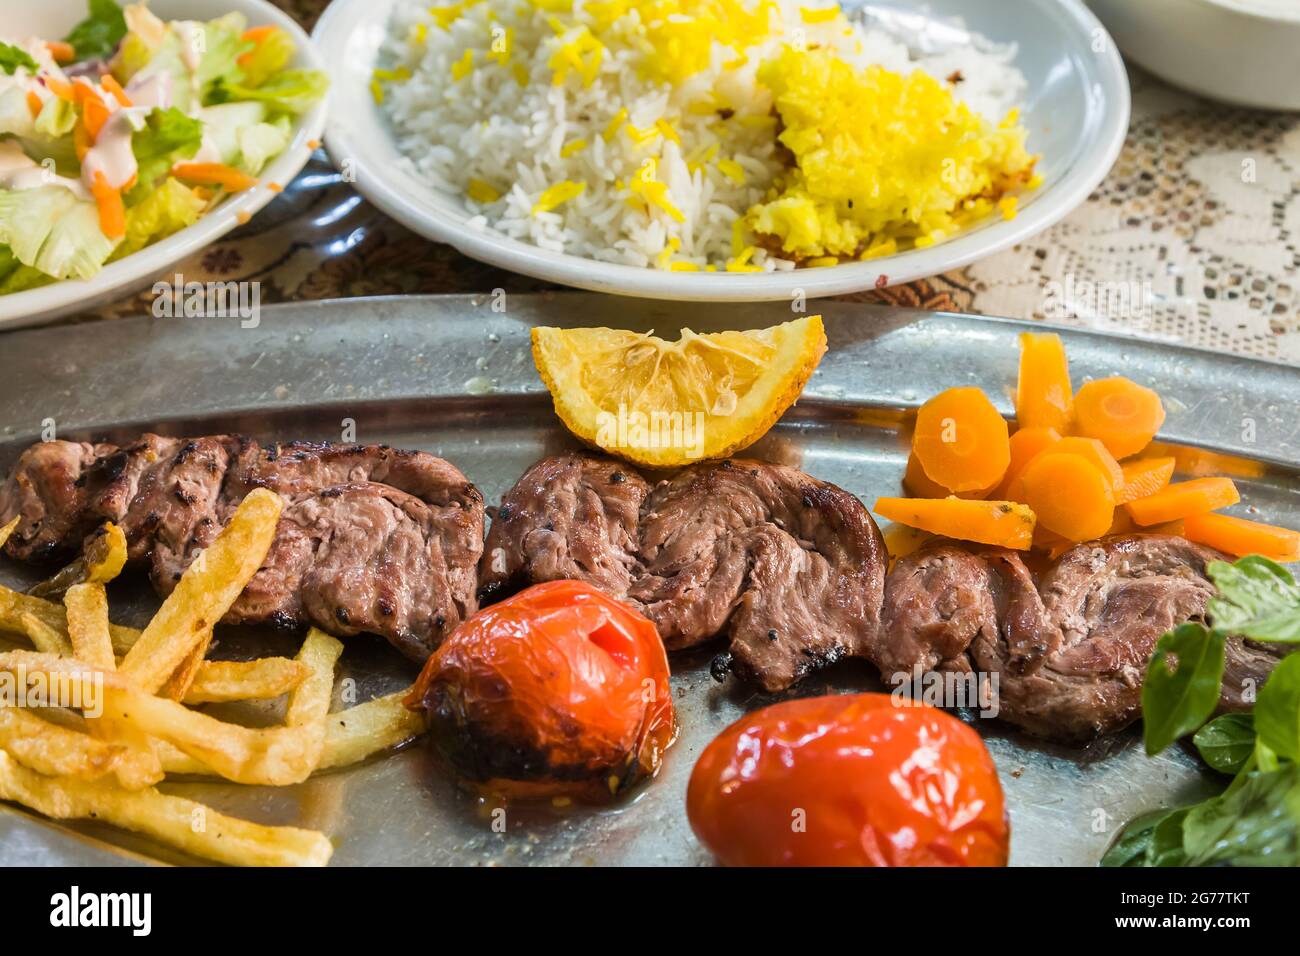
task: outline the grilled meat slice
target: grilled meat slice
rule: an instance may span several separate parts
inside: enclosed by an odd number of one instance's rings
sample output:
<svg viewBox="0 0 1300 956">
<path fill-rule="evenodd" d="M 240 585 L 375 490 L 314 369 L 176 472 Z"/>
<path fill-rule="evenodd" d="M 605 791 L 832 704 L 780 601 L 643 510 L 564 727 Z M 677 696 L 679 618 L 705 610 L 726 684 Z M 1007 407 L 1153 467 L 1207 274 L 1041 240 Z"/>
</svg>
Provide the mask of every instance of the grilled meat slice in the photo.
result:
<svg viewBox="0 0 1300 956">
<path fill-rule="evenodd" d="M 490 531 L 480 573 L 480 599 L 487 603 L 527 584 L 562 578 L 583 580 L 641 610 L 655 622 L 668 648 L 687 648 L 724 633 L 730 636 L 730 667 L 771 691 L 782 690 L 815 669 L 843 657 L 863 654 L 878 620 L 885 565 L 883 542 L 868 512 L 853 495 L 788 467 L 738 459 L 694 466 L 650 488 L 644 478 L 626 465 L 590 454 L 567 454 L 538 461 L 505 496 Z"/>
<path fill-rule="evenodd" d="M 882 538 L 864 505 L 847 492 L 789 467 L 741 459 L 692 466 L 654 487 L 642 510 L 639 552 L 643 568 L 628 593 L 657 625 L 667 648 L 691 647 L 724 631 L 730 636 L 731 669 L 773 692 L 785 689 L 815 669 L 845 657 L 863 655 L 875 631 L 884 584 L 885 554 Z"/>
<path fill-rule="evenodd" d="M 499 600 L 527 586 L 552 580 L 573 579 L 586 581 L 616 599 L 625 600 L 637 565 L 637 532 L 640 510 L 648 493 L 647 483 L 636 471 L 611 459 L 582 453 L 571 453 L 543 459 L 531 467 L 504 496 L 489 531 L 480 573 L 479 597 L 485 604 Z"/>
<path fill-rule="evenodd" d="M 25 561 L 46 562 L 66 557 L 96 524 L 94 517 L 88 514 L 89 493 L 86 484 L 86 471 L 116 450 L 112 445 L 56 441 L 39 442 L 24 452 L 0 490 L 0 526 L 19 516 L 20 522 L 6 544 L 6 550 L 14 558 Z"/>
<path fill-rule="evenodd" d="M 128 447 L 43 443 L 27 450 L 0 495 L 0 518 L 22 514 L 20 533 L 8 543 L 9 554 L 22 559 L 76 549 L 85 534 L 107 519 L 120 525 L 127 537 L 131 561 L 150 563 L 153 583 L 161 594 L 169 593 L 191 562 L 214 539 L 245 495 L 255 487 L 273 489 L 285 499 L 285 508 L 266 561 L 227 615 L 227 622 L 270 622 L 283 626 L 309 622 L 338 633 L 378 632 L 411 658 L 423 661 L 449 630 L 476 610 L 477 566 L 482 547 L 484 517 L 481 494 L 457 469 L 436 456 L 386 447 L 296 442 L 267 448 L 235 435 L 179 439 L 147 434 Z"/>
<path fill-rule="evenodd" d="M 1140 715 L 1141 687 L 1154 645 L 1162 634 L 1185 621 L 1200 619 L 1214 590 L 1204 570 L 1219 554 L 1175 536 L 1138 534 L 1117 536 L 1077 546 L 1064 554 L 1037 583 L 1015 552 L 938 543 L 899 560 L 886 581 L 882 625 L 871 654 L 888 683 L 913 674 L 915 669 L 996 674 L 1001 717 L 1037 735 L 1076 743 L 1124 728 Z M 1261 685 L 1277 656 L 1233 638 L 1229 642 L 1229 674 L 1221 706 L 1230 708 L 1248 678 Z"/>
</svg>

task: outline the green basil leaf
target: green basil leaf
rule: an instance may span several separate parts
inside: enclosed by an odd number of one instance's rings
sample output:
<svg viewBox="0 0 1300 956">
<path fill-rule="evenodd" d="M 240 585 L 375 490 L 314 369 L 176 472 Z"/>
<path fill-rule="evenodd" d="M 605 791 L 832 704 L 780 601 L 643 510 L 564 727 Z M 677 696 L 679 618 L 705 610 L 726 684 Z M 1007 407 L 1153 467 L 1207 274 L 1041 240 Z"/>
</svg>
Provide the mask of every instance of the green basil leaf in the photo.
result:
<svg viewBox="0 0 1300 956">
<path fill-rule="evenodd" d="M 1294 761 L 1300 761 L 1300 655 L 1293 654 L 1282 659 L 1275 667 L 1260 690 L 1254 713 L 1255 726 L 1261 742 L 1279 756 Z"/>
<path fill-rule="evenodd" d="M 1240 786 L 1190 809 L 1183 823 L 1183 842 L 1187 866 L 1202 866 L 1223 863 L 1246 866 L 1294 866 L 1300 863 L 1300 767 L 1290 764 L 1272 773 L 1251 772 L 1243 776 Z"/>
<path fill-rule="evenodd" d="M 1248 556 L 1231 564 L 1217 561 L 1207 565 L 1207 573 L 1218 589 L 1218 596 L 1209 601 L 1207 610 L 1215 629 L 1259 640 L 1288 643 L 1300 643 L 1300 590 L 1289 570 L 1272 560 L 1259 556 Z"/>
<path fill-rule="evenodd" d="M 112 54 L 128 31 L 123 11 L 114 0 L 88 0 L 89 16 L 76 25 L 64 40 L 74 47 L 76 61 L 94 58 L 106 58 Z"/>
<path fill-rule="evenodd" d="M 6 43 L 0 42 L 0 69 L 9 75 L 13 75 L 19 67 L 25 68 L 34 76 L 39 70 L 39 64 L 22 48 Z"/>
<path fill-rule="evenodd" d="M 1186 819 L 1190 812 L 1189 807 L 1172 812 L 1159 821 L 1154 827 L 1145 865 L 1152 867 L 1175 867 L 1187 865 L 1184 830 Z"/>
<path fill-rule="evenodd" d="M 1223 774 L 1236 775 L 1248 761 L 1255 748 L 1256 736 L 1253 716 L 1249 713 L 1234 713 L 1220 716 L 1204 726 L 1195 734 L 1193 741 L 1200 755 L 1211 768 Z"/>
<path fill-rule="evenodd" d="M 1158 824 L 1175 812 L 1167 809 L 1160 809 L 1142 815 L 1129 822 L 1122 830 L 1100 861 L 1100 865 L 1106 867 L 1130 867 L 1146 865 L 1155 830 Z"/>
<path fill-rule="evenodd" d="M 1225 638 L 1222 633 L 1208 630 L 1200 624 L 1188 622 L 1162 636 L 1157 644 L 1148 666 L 1142 693 L 1145 747 L 1148 755 L 1155 755 L 1183 736 L 1196 730 L 1211 716 L 1218 703 L 1225 660 Z M 1176 669 L 1170 669 L 1176 660 Z"/>
</svg>

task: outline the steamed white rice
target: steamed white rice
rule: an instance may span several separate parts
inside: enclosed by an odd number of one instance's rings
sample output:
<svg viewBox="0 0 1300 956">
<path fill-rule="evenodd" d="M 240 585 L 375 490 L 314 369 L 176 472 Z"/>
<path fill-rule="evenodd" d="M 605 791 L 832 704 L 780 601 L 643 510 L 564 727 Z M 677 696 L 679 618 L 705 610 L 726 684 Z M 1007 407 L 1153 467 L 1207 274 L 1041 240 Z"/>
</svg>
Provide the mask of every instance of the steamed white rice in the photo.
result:
<svg viewBox="0 0 1300 956">
<path fill-rule="evenodd" d="M 961 74 L 953 94 L 994 122 L 1022 98 L 1026 81 L 1011 62 L 1014 50 L 982 44 L 927 56 L 913 55 L 899 39 L 840 17 L 822 23 L 812 10 L 826 4 L 775 0 L 784 32 L 745 48 L 740 60 L 732 47 L 713 42 L 707 69 L 675 84 L 646 74 L 645 59 L 662 55 L 647 44 L 607 47 L 588 85 L 575 76 L 556 84 L 554 63 L 582 32 L 570 25 L 587 0 L 472 0 L 468 3 L 431 8 L 415 1 L 400 4 L 391 23 L 373 89 L 393 125 L 406 166 L 439 190 L 463 198 L 475 228 L 490 228 L 549 250 L 637 266 L 735 270 L 733 224 L 764 196 L 782 166 L 769 92 L 754 80 L 758 64 L 791 42 L 832 49 L 857 66 L 876 64 L 903 74 L 919 68 L 939 78 Z M 665 184 L 664 205 L 630 202 L 628 185 L 637 176 Z M 613 28 L 633 45 L 644 30 L 634 1 Z M 741 269 L 791 269 L 795 264 L 756 249 Z M 547 189 L 564 183 L 581 184 L 581 193 L 548 210 Z M 729 122 L 707 106 L 715 90 L 726 98 Z"/>
</svg>

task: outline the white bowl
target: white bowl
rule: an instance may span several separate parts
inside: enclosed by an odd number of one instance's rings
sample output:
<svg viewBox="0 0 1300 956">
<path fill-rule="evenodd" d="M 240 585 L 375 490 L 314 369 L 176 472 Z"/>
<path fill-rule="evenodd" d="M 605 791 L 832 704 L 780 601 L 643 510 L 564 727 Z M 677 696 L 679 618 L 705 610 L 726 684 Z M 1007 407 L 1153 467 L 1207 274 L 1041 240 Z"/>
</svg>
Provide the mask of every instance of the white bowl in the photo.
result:
<svg viewBox="0 0 1300 956">
<path fill-rule="evenodd" d="M 451 245 L 472 258 L 521 273 L 590 290 L 676 300 L 751 301 L 838 294 L 904 282 L 954 269 L 1031 237 L 1061 219 L 1087 197 L 1112 166 L 1127 133 L 1130 105 L 1128 82 L 1121 59 L 1099 23 L 1078 0 L 1016 0 L 1013 17 L 1007 0 L 895 0 L 887 7 L 932 16 L 936 23 L 960 18 L 968 28 L 1000 43 L 1017 43 L 1016 64 L 1030 84 L 1022 112 L 1031 150 L 1042 154 L 1044 185 L 1024 198 L 1017 218 L 984 224 L 936 246 L 879 259 L 824 268 L 747 274 L 673 272 L 608 263 L 544 250 L 496 232 L 467 227 L 469 215 L 459 197 L 439 191 L 403 168 L 390 126 L 368 91 L 376 56 L 397 0 L 334 0 L 312 34 L 331 71 L 332 105 L 325 146 L 337 167 L 355 176 L 357 189 L 377 207 L 418 234 Z M 1092 48 L 1099 36 L 1101 51 Z"/>
<path fill-rule="evenodd" d="M 1214 99 L 1255 108 L 1300 110 L 1300 2 L 1285 0 L 1088 0 L 1094 11 L 1109 29 L 1126 57 L 1168 82 Z"/>
<path fill-rule="evenodd" d="M 89 280 L 69 280 L 18 293 L 0 296 L 0 329 L 34 325 L 103 304 L 147 286 L 180 261 L 229 232 L 272 200 L 275 194 L 263 184 L 230 197 L 190 227 L 103 268 L 101 272 Z M 151 0 L 149 8 L 163 20 L 183 19 L 210 20 L 234 11 L 245 15 L 250 25 L 272 24 L 290 32 L 298 48 L 293 67 L 321 70 L 325 67 L 306 33 L 288 16 L 264 0 Z M 86 0 L 25 0 L 19 4 L 4 0 L 3 33 L 15 36 L 62 37 L 86 15 Z M 260 174 L 261 183 L 288 184 L 305 165 L 314 149 L 307 144 L 322 137 L 327 107 L 324 100 L 297 119 L 289 146 Z"/>
</svg>

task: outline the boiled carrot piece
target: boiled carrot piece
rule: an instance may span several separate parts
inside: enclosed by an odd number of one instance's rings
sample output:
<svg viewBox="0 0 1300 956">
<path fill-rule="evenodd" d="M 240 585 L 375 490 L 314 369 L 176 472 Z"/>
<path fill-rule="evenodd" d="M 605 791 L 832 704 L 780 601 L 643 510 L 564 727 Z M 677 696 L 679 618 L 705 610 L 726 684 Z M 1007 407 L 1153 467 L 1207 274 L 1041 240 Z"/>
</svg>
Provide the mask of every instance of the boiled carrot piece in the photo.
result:
<svg viewBox="0 0 1300 956">
<path fill-rule="evenodd" d="M 1118 495 L 1124 484 L 1124 475 L 1121 467 L 1103 443 L 1096 439 L 1073 436 L 1069 436 L 1062 439 L 1051 448 L 1053 452 L 1078 454 L 1088 459 L 1101 470 L 1108 480 L 1113 494 L 1118 500 Z"/>
<path fill-rule="evenodd" d="M 1094 539 L 1104 535 L 1113 524 L 1114 500 L 1110 477 L 1090 459 L 1077 453 L 1059 453 L 1053 449 L 1041 454 L 1031 462 L 1022 475 L 1024 502 L 1037 515 L 1039 526 L 1075 542 Z"/>
<path fill-rule="evenodd" d="M 1228 515 L 1208 513 L 1188 516 L 1184 521 L 1183 535 L 1190 540 L 1204 544 L 1234 556 L 1259 555 L 1281 562 L 1300 562 L 1300 532 Z"/>
<path fill-rule="evenodd" d="M 1122 465 L 1124 483 L 1117 497 L 1117 503 L 1122 504 L 1152 495 L 1168 485 L 1174 472 L 1176 463 L 1174 457 L 1159 457 L 1135 460 Z"/>
<path fill-rule="evenodd" d="M 915 454 L 911 452 L 908 459 L 903 483 L 910 496 L 925 498 L 945 498 L 953 494 L 951 490 L 929 479 Z M 989 497 L 992 488 L 985 488 L 976 491 L 962 492 L 956 496 L 963 498 L 977 500 Z"/>
<path fill-rule="evenodd" d="M 949 389 L 930 399 L 919 409 L 913 440 L 913 451 L 930 480 L 957 493 L 991 490 L 1002 480 L 1010 462 L 1009 430 L 1006 422 L 981 390 L 974 387 L 958 387 Z"/>
<path fill-rule="evenodd" d="M 1079 389 L 1074 402 L 1075 434 L 1101 440 L 1116 459 L 1122 459 L 1138 453 L 1150 443 L 1165 420 L 1165 413 L 1159 394 L 1124 377 L 1117 376 L 1087 383 Z"/>
<path fill-rule="evenodd" d="M 1032 546 L 1036 518 L 1032 511 L 1023 505 L 1005 501 L 974 501 L 954 497 L 942 499 L 878 498 L 873 509 L 879 515 L 900 524 L 952 538 L 1027 551 Z"/>
<path fill-rule="evenodd" d="M 1059 336 L 1051 333 L 1045 334 L 1025 333 L 1019 337 L 1021 350 L 1016 398 L 1017 423 L 1021 427 L 1049 427 L 1064 433 L 1071 419 L 1073 401 L 1066 354 Z"/>
<path fill-rule="evenodd" d="M 1018 429 L 1010 438 L 1010 463 L 1003 480 L 989 497 L 1004 500 L 1020 500 L 1018 494 L 1019 490 L 1017 480 L 1029 463 L 1039 454 L 1061 440 L 1061 435 L 1052 427 L 1030 427 Z"/>
<path fill-rule="evenodd" d="M 1195 479 L 1169 485 L 1155 494 L 1129 502 L 1124 506 L 1138 525 L 1149 526 L 1206 513 L 1235 504 L 1240 500 L 1240 495 L 1231 479 L 1220 477 Z"/>
</svg>

